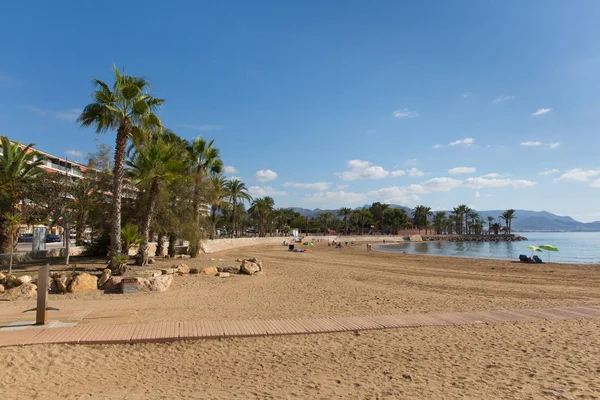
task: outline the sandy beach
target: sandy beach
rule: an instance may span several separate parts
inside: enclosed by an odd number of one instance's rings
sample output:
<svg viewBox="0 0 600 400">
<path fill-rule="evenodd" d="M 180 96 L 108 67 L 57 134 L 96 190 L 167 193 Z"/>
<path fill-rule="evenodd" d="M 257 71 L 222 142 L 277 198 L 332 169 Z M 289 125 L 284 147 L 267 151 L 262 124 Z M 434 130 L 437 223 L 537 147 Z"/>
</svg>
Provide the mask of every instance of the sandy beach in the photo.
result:
<svg viewBox="0 0 600 400">
<path fill-rule="evenodd" d="M 105 345 L 90 346 L 52 345 L 0 349 L 0 382 L 7 398 L 285 398 L 596 398 L 600 392 L 600 318 L 527 322 L 469 326 L 412 328 L 368 332 L 181 342 L 166 344 Z M 131 296 L 102 294 L 50 295 L 49 304 L 62 310 L 49 314 L 49 318 L 86 324 L 111 324 L 137 322 L 393 314 L 537 308 L 579 305 L 600 305 L 600 267 L 557 264 L 529 265 L 500 260 L 466 259 L 377 252 L 366 252 L 364 243 L 336 250 L 321 241 L 307 253 L 289 253 L 284 246 L 269 244 L 219 252 L 184 262 L 192 267 L 234 264 L 235 258 L 258 257 L 265 265 L 264 276 L 234 276 L 225 279 L 195 275 L 177 277 L 168 292 Z M 35 301 L 0 302 L 0 325 L 30 318 L 21 312 Z M 153 267 L 171 266 L 175 260 L 163 260 Z M 45 379 L 45 385 L 33 383 Z"/>
</svg>

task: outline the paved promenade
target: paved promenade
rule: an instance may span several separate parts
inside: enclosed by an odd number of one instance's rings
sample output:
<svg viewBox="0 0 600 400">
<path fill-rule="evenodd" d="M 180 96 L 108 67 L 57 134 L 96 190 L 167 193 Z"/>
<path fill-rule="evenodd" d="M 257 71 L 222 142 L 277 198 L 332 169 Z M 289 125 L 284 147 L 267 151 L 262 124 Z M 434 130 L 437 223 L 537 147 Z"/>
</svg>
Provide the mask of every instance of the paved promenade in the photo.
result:
<svg viewBox="0 0 600 400">
<path fill-rule="evenodd" d="M 191 340 L 262 336 L 348 332 L 429 326 L 445 326 L 501 323 L 547 319 L 564 319 L 600 317 L 600 306 L 578 306 L 543 309 L 464 312 L 412 315 L 392 315 L 286 319 L 160 322 L 140 324 L 105 325 L 89 324 L 72 327 L 39 327 L 15 330 L 0 327 L 0 347 L 42 344 L 97 344 L 167 342 L 181 340 Z"/>
</svg>

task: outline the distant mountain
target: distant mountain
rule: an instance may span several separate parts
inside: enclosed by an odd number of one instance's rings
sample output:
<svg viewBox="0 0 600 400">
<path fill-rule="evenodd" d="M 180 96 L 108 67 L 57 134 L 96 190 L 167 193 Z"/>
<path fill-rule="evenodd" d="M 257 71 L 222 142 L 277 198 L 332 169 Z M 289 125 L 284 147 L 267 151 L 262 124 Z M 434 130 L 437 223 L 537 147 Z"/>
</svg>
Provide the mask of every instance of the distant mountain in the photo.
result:
<svg viewBox="0 0 600 400">
<path fill-rule="evenodd" d="M 521 232 L 530 231 L 550 231 L 591 232 L 600 231 L 600 221 L 588 223 L 579 222 L 568 216 L 559 216 L 546 211 L 515 210 L 515 214 L 516 218 L 512 221 L 512 230 Z M 304 216 L 311 218 L 315 217 L 322 212 L 330 212 L 337 215 L 338 209 L 316 209 L 312 210 L 298 207 L 290 207 Z M 500 216 L 504 210 L 484 210 L 482 211 L 477 211 L 482 219 L 486 222 L 489 215 L 498 221 Z M 394 204 L 389 207 L 403 209 L 410 215 L 411 208 Z M 358 209 L 371 207 L 369 205 L 356 208 Z"/>
</svg>

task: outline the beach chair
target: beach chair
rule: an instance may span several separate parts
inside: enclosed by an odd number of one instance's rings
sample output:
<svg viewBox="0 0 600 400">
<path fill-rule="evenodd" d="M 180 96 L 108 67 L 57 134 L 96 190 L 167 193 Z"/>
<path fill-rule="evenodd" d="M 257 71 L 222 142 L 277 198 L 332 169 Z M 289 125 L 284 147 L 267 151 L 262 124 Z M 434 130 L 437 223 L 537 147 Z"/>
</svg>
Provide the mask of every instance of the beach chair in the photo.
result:
<svg viewBox="0 0 600 400">
<path fill-rule="evenodd" d="M 527 263 L 529 258 L 525 255 L 521 254 L 520 256 L 519 254 L 519 261 L 522 262 Z"/>
<path fill-rule="evenodd" d="M 543 263 L 543 261 L 536 255 L 533 256 L 533 261 L 536 263 Z"/>
</svg>

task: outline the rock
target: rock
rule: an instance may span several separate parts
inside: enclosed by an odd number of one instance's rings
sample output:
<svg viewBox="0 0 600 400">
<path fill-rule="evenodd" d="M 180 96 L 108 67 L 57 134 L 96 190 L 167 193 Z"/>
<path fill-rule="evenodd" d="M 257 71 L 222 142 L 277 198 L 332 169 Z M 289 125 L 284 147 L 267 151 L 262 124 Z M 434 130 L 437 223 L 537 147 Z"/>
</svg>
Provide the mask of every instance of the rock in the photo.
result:
<svg viewBox="0 0 600 400">
<path fill-rule="evenodd" d="M 261 270 L 260 266 L 256 263 L 246 260 L 245 259 L 242 263 L 240 268 L 241 272 L 250 275 L 254 274 L 260 271 L 262 271 Z"/>
<path fill-rule="evenodd" d="M 409 241 L 414 242 L 422 242 L 423 240 L 422 236 L 420 235 L 410 235 L 409 237 Z"/>
<path fill-rule="evenodd" d="M 54 273 L 52 276 L 54 282 L 58 293 L 66 293 L 68 289 L 69 280 L 68 276 L 62 273 Z M 52 289 L 52 284 L 51 287 Z"/>
<path fill-rule="evenodd" d="M 230 277 L 230 274 L 226 272 L 219 272 L 217 275 L 218 277 L 223 278 Z"/>
<path fill-rule="evenodd" d="M 221 267 L 219 272 L 224 272 L 232 274 L 239 274 L 240 272 L 240 266 L 223 266 L 225 267 Z"/>
<path fill-rule="evenodd" d="M 0 293 L 4 292 L 5 290 L 5 288 L 3 284 L 0 284 Z"/>
<path fill-rule="evenodd" d="M 236 262 L 242 262 L 243 260 L 244 259 L 239 259 L 239 258 L 234 261 Z"/>
<path fill-rule="evenodd" d="M 161 270 L 163 275 L 168 275 L 173 274 L 177 271 L 176 270 L 175 268 L 169 268 L 167 269 L 163 269 Z"/>
<path fill-rule="evenodd" d="M 122 283 L 123 277 L 119 276 L 112 276 L 106 281 L 102 287 L 102 289 L 106 293 L 121 293 L 122 291 Z"/>
<path fill-rule="evenodd" d="M 164 292 L 168 290 L 173 281 L 173 275 L 164 275 L 159 277 L 145 278 L 140 278 L 138 279 L 141 290 Z"/>
<path fill-rule="evenodd" d="M 188 273 L 193 274 L 198 274 L 200 272 L 198 268 L 190 268 L 190 272 Z"/>
<path fill-rule="evenodd" d="M 176 268 L 176 272 L 180 275 L 189 274 L 190 270 L 190 267 L 185 264 L 178 264 Z"/>
<path fill-rule="evenodd" d="M 15 300 L 21 298 L 28 298 L 35 297 L 37 293 L 37 286 L 31 283 L 28 283 L 6 290 L 2 293 L 2 297 L 8 299 Z"/>
<path fill-rule="evenodd" d="M 98 281 L 98 288 L 101 288 L 111 276 L 111 270 L 109 269 L 104 269 L 101 276 Z"/>
<path fill-rule="evenodd" d="M 216 259 L 214 258 L 210 258 L 210 261 L 216 261 Z"/>
<path fill-rule="evenodd" d="M 9 275 L 5 277 L 5 282 L 4 284 L 7 289 L 13 288 L 19 286 L 21 283 L 15 275 Z"/>
<path fill-rule="evenodd" d="M 97 290 L 98 286 L 98 277 L 94 276 L 87 273 L 83 273 L 74 277 L 72 281 L 68 284 L 68 291 L 72 293 L 77 293 L 89 291 Z"/>
<path fill-rule="evenodd" d="M 4 275 L 4 274 L 0 272 L 0 284 L 4 284 L 6 281 L 6 275 Z"/>
<path fill-rule="evenodd" d="M 21 285 L 23 284 L 32 283 L 32 277 L 28 275 L 24 275 L 17 278 Z"/>
<path fill-rule="evenodd" d="M 209 267 L 207 267 L 202 269 L 200 272 L 200 274 L 205 275 L 216 275 L 218 272 L 217 268 L 213 266 Z"/>
<path fill-rule="evenodd" d="M 155 263 L 155 260 L 153 258 L 149 258 L 148 260 L 148 264 L 150 265 Z"/>
<path fill-rule="evenodd" d="M 247 260 L 254 263 L 259 263 L 260 261 L 258 259 L 254 258 L 251 258 Z"/>
</svg>

